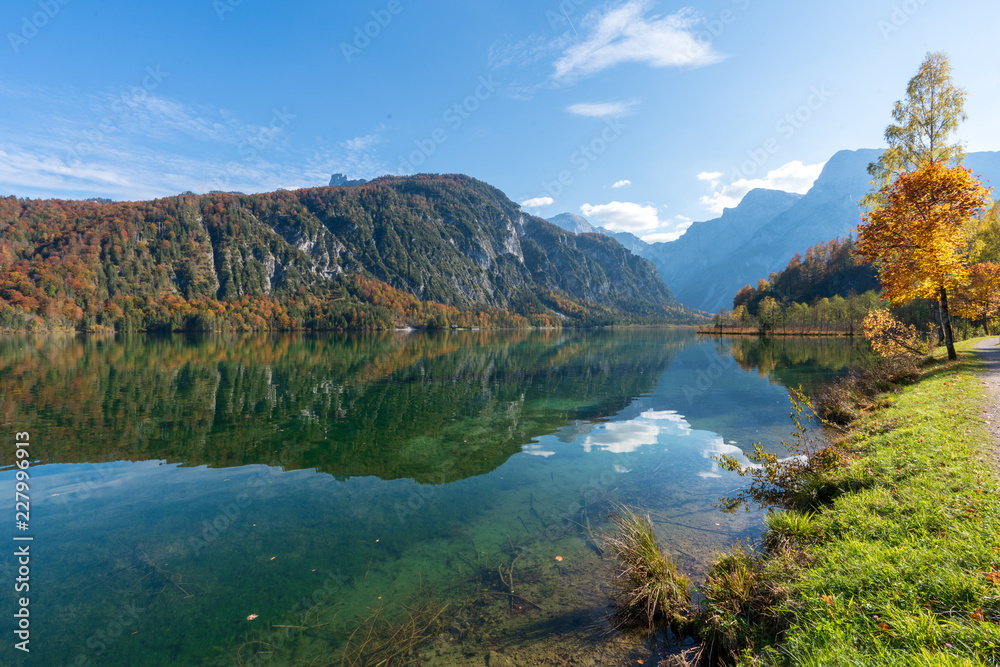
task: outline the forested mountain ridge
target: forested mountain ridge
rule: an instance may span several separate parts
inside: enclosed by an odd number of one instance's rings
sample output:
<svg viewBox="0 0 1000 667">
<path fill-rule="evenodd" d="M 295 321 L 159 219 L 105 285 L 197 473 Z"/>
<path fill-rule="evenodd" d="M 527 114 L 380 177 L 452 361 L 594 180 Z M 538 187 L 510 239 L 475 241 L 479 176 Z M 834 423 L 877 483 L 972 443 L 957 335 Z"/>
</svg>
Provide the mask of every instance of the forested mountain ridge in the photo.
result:
<svg viewBox="0 0 1000 667">
<path fill-rule="evenodd" d="M 385 177 L 353 187 L 330 187 L 247 195 L 220 193 L 176 196 L 152 201 L 110 203 L 0 198 L 0 326 L 12 327 L 40 316 L 83 328 L 99 325 L 120 328 L 211 328 L 211 320 L 227 320 L 235 308 L 243 312 L 238 328 L 383 328 L 390 325 L 459 323 L 500 324 L 600 323 L 677 316 L 674 299 L 649 262 L 634 256 L 614 240 L 596 235 L 575 235 L 523 212 L 499 190 L 469 177 L 420 175 L 413 177 Z"/>
</svg>

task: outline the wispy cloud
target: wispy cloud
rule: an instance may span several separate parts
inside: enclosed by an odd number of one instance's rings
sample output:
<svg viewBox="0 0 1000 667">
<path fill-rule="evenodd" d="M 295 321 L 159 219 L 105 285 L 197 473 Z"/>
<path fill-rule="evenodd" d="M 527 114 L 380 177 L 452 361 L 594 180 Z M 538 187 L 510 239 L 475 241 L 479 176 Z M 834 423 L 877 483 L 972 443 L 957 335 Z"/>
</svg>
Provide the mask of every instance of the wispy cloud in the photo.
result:
<svg viewBox="0 0 1000 667">
<path fill-rule="evenodd" d="M 33 96 L 26 87 L 8 84 L 0 88 L 0 104 L 17 99 L 18 114 L 8 120 L 6 134 L 0 138 L 0 193 L 32 197 L 82 197 L 103 196 L 119 199 L 145 199 L 172 195 L 187 190 L 202 192 L 215 189 L 255 192 L 326 185 L 332 172 L 340 171 L 355 177 L 369 178 L 389 172 L 377 155 L 384 128 L 376 127 L 369 134 L 326 142 L 319 140 L 305 150 L 291 148 L 288 134 L 295 131 L 294 116 L 286 109 L 263 109 L 258 122 L 248 122 L 227 110 L 193 105 L 153 92 L 112 91 L 97 95 L 66 89 L 58 91 L 38 88 Z"/>
<path fill-rule="evenodd" d="M 630 180 L 624 179 L 626 180 L 620 180 L 616 182 L 612 185 L 612 188 L 617 189 L 631 186 L 632 184 Z"/>
<path fill-rule="evenodd" d="M 696 177 L 700 180 L 708 182 L 712 190 L 711 194 L 700 198 L 700 202 L 711 212 L 718 215 L 726 208 L 737 207 L 747 193 L 756 188 L 779 190 L 800 194 L 805 194 L 812 187 L 826 163 L 806 165 L 799 161 L 792 161 L 767 173 L 764 178 L 754 179 L 742 178 L 727 184 L 722 183 L 722 172 L 703 172 Z"/>
<path fill-rule="evenodd" d="M 365 152 L 384 141 L 384 139 L 381 134 L 376 132 L 366 135 L 357 137 L 343 141 L 341 144 L 346 150 L 353 152 Z"/>
<path fill-rule="evenodd" d="M 488 51 L 487 62 L 490 69 L 499 69 L 513 66 L 519 68 L 528 67 L 550 56 L 561 48 L 563 40 L 551 40 L 539 35 L 531 35 L 523 39 L 517 40 L 512 38 L 508 35 L 504 35 L 495 41 Z"/>
<path fill-rule="evenodd" d="M 567 109 L 570 113 L 580 116 L 604 119 L 624 117 L 630 114 L 639 103 L 639 100 L 627 100 L 625 101 L 620 101 L 597 103 L 581 103 L 570 105 Z"/>
<path fill-rule="evenodd" d="M 652 0 L 631 0 L 621 5 L 605 10 L 595 10 L 585 17 L 582 26 L 588 32 L 584 39 L 566 48 L 554 64 L 553 79 L 558 82 L 573 81 L 625 63 L 643 63 L 652 67 L 700 67 L 718 62 L 724 58 L 708 44 L 698 40 L 694 29 L 701 20 L 688 8 L 669 15 L 648 15 L 653 5 Z"/>
</svg>

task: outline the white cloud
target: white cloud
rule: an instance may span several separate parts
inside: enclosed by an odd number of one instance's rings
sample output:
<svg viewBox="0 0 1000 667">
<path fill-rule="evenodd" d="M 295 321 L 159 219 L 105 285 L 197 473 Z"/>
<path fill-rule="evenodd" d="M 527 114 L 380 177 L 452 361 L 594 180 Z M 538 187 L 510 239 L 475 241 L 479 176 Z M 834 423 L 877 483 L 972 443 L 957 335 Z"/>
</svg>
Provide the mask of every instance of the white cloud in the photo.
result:
<svg viewBox="0 0 1000 667">
<path fill-rule="evenodd" d="M 799 194 L 805 194 L 812 187 L 826 163 L 806 165 L 799 161 L 792 161 L 767 173 L 765 177 L 754 179 L 740 178 L 726 185 L 722 185 L 720 179 L 723 174 L 716 172 L 699 174 L 697 179 L 711 182 L 712 193 L 699 199 L 711 213 L 721 214 L 724 209 L 737 206 L 748 192 L 758 188 L 778 190 Z"/>
<path fill-rule="evenodd" d="M 584 215 L 609 230 L 619 232 L 628 232 L 640 237 L 645 241 L 652 243 L 673 241 L 680 237 L 692 223 L 692 219 L 680 215 L 667 220 L 660 220 L 658 209 L 652 206 L 631 202 L 612 201 L 606 204 L 592 205 L 588 203 L 580 207 Z"/>
<path fill-rule="evenodd" d="M 629 115 L 632 111 L 639 103 L 637 100 L 622 101 L 599 103 L 581 103 L 570 105 L 566 110 L 573 114 L 586 117 L 599 118 L 604 119 L 621 117 Z"/>
<path fill-rule="evenodd" d="M 659 228 L 662 224 L 658 217 L 658 210 L 652 206 L 644 206 L 638 203 L 613 201 L 607 204 L 592 205 L 587 203 L 579 208 L 587 218 L 600 222 L 602 226 L 612 231 L 624 231 L 632 233 L 648 232 Z"/>
<path fill-rule="evenodd" d="M 601 429 L 580 441 L 586 453 L 596 449 L 619 454 L 635 452 L 645 446 L 656 444 L 661 429 L 657 424 L 633 420 L 625 422 L 613 422 L 604 424 Z"/>
<path fill-rule="evenodd" d="M 676 240 L 684 234 L 693 223 L 692 219 L 683 215 L 678 215 L 663 224 L 666 231 L 659 231 L 641 236 L 642 240 L 649 243 L 671 242 Z"/>
<path fill-rule="evenodd" d="M 550 197 L 539 197 L 535 198 L 529 199 L 521 203 L 521 206 L 525 208 L 537 208 L 550 206 L 554 203 L 554 199 Z"/>
<path fill-rule="evenodd" d="M 701 21 L 689 10 L 685 9 L 667 16 L 645 16 L 653 4 L 652 0 L 631 0 L 607 11 L 595 10 L 584 18 L 581 28 L 589 30 L 585 39 L 567 48 L 556 61 L 553 77 L 556 81 L 567 81 L 594 74 L 623 63 L 631 62 L 644 63 L 652 67 L 697 67 L 719 62 L 723 57 L 712 49 L 710 44 L 699 42 L 692 29 Z"/>
<path fill-rule="evenodd" d="M 624 179 L 626 180 L 620 180 L 616 182 L 611 187 L 615 189 L 632 186 L 631 180 Z"/>
</svg>

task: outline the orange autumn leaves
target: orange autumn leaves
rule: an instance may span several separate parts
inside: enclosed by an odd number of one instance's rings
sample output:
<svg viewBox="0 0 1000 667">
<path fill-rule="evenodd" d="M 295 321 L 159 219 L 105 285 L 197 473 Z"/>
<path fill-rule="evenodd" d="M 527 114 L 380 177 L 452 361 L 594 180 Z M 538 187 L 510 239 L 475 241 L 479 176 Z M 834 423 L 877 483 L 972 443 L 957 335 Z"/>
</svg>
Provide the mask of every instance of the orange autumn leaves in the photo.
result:
<svg viewBox="0 0 1000 667">
<path fill-rule="evenodd" d="M 862 215 L 865 224 L 859 227 L 857 252 L 869 260 L 879 260 L 879 277 L 888 298 L 896 304 L 916 298 L 940 299 L 943 290 L 949 292 L 968 283 L 969 273 L 962 250 L 965 244 L 964 228 L 991 200 L 988 189 L 967 169 L 959 166 L 948 167 L 938 162 L 928 162 L 915 171 L 902 174 L 885 192 L 885 205 Z"/>
</svg>

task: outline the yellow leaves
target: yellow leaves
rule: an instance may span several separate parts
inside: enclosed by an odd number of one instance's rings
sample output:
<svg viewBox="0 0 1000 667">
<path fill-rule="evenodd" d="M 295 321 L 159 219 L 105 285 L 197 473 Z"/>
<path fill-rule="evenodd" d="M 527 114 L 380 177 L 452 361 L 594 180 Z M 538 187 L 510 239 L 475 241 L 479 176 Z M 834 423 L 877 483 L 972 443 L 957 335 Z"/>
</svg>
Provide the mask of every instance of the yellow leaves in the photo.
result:
<svg viewBox="0 0 1000 667">
<path fill-rule="evenodd" d="M 975 611 L 970 613 L 969 616 L 974 620 L 980 622 L 985 622 L 985 619 L 982 608 L 977 608 Z"/>
<path fill-rule="evenodd" d="M 962 251 L 966 245 L 964 228 L 990 201 L 989 192 L 970 171 L 962 167 L 948 167 L 939 162 L 927 162 L 915 171 L 903 174 L 885 190 L 885 205 L 862 216 L 865 223 L 858 228 L 858 254 L 879 263 L 879 278 L 890 300 L 898 304 L 919 297 L 937 299 L 942 290 L 950 290 L 964 283 L 968 275 Z"/>
<path fill-rule="evenodd" d="M 820 596 L 824 603 L 829 606 L 833 606 L 835 602 L 834 596 L 824 594 Z"/>
<path fill-rule="evenodd" d="M 973 265 L 969 270 L 969 284 L 958 292 L 955 299 L 955 313 L 963 317 L 979 322 L 994 319 L 1000 311 L 1000 263 L 986 262 Z"/>
<path fill-rule="evenodd" d="M 922 351 L 923 345 L 915 328 L 897 321 L 886 309 L 869 311 L 862 323 L 862 333 L 871 344 L 873 351 L 877 354 L 884 357 L 891 357 L 904 355 L 908 353 L 918 353 Z"/>
</svg>

